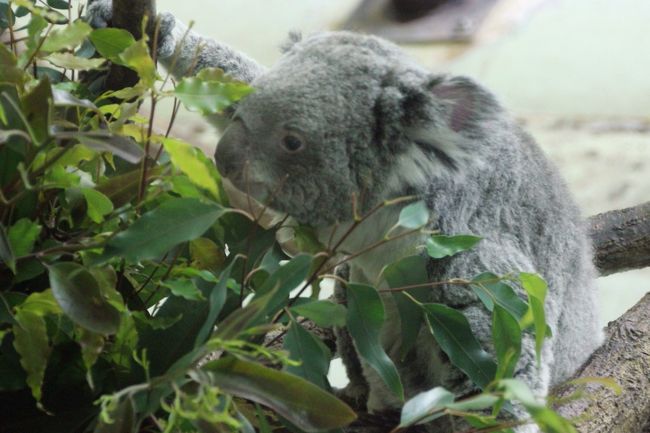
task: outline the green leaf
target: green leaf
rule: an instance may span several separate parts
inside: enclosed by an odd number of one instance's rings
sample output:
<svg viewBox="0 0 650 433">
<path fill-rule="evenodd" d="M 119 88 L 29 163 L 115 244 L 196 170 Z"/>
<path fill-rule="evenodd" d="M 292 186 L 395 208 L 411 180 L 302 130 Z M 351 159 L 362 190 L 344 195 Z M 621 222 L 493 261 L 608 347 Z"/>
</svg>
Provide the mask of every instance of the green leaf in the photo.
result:
<svg viewBox="0 0 650 433">
<path fill-rule="evenodd" d="M 87 214 L 90 219 L 96 223 L 100 223 L 104 220 L 104 216 L 113 211 L 113 205 L 109 198 L 100 192 L 90 188 L 82 188 L 82 192 L 87 204 Z"/>
<path fill-rule="evenodd" d="M 486 272 L 475 277 L 472 281 L 471 287 L 489 311 L 493 311 L 494 305 L 498 305 L 507 311 L 518 320 L 521 320 L 528 310 L 528 306 L 517 294 L 513 288 L 502 280 L 502 278 L 492 273 Z"/>
<path fill-rule="evenodd" d="M 246 84 L 232 81 L 227 82 L 212 80 L 203 80 L 200 76 L 183 78 L 175 89 L 174 94 L 186 106 L 188 110 L 201 112 L 203 114 L 212 114 L 219 113 L 232 104 L 249 94 L 254 90 Z"/>
<path fill-rule="evenodd" d="M 117 176 L 111 177 L 97 185 L 96 190 L 104 194 L 114 203 L 114 207 L 118 208 L 130 202 L 137 197 L 137 193 L 139 186 L 141 171 L 139 168 L 133 170 Z M 152 180 L 163 172 L 164 166 L 153 166 L 149 171 L 149 178 Z"/>
<path fill-rule="evenodd" d="M 163 138 L 162 143 L 166 151 L 170 156 L 173 165 L 186 174 L 193 183 L 198 186 L 207 189 L 217 201 L 221 201 L 218 185 L 219 175 L 213 162 L 208 159 L 200 150 L 181 140 L 170 138 Z"/>
<path fill-rule="evenodd" d="M 461 252 L 466 251 L 474 247 L 482 238 L 470 235 L 457 235 L 453 236 L 439 235 L 435 235 L 428 239 L 427 238 L 426 248 L 430 257 L 438 259 L 454 255 Z"/>
<path fill-rule="evenodd" d="M 291 307 L 291 312 L 300 316 L 307 318 L 317 324 L 318 326 L 327 328 L 335 326 L 341 327 L 345 326 L 347 311 L 343 305 L 326 300 L 317 300 L 299 305 L 295 305 Z"/>
<path fill-rule="evenodd" d="M 130 163 L 135 164 L 139 162 L 144 155 L 144 150 L 129 137 L 117 135 L 105 136 L 94 136 L 81 133 L 74 133 L 71 138 L 76 138 L 79 142 L 88 147 L 97 151 L 110 152 L 114 155 Z"/>
<path fill-rule="evenodd" d="M 120 323 L 120 313 L 102 297 L 98 283 L 90 272 L 81 265 L 71 262 L 60 262 L 48 267 L 50 284 L 55 298 L 63 311 L 78 325 L 96 333 L 107 335 L 116 333 Z"/>
<path fill-rule="evenodd" d="M 16 351 L 20 356 L 20 363 L 27 374 L 26 382 L 30 389 L 35 400 L 40 403 L 42 394 L 41 390 L 50 349 L 47 333 L 46 323 L 41 314 L 24 308 L 18 308 L 15 318 L 17 323 L 13 327 L 14 340 L 13 344 Z"/>
<path fill-rule="evenodd" d="M 149 49 L 145 40 L 141 39 L 124 49 L 118 56 L 124 66 L 126 66 L 134 70 L 138 75 L 143 84 L 147 87 L 152 87 L 157 76 L 155 64 L 149 53 Z"/>
<path fill-rule="evenodd" d="M 213 330 L 219 315 L 226 301 L 227 289 L 227 284 L 233 267 L 237 260 L 235 258 L 226 269 L 221 273 L 219 281 L 210 292 L 209 299 L 209 308 L 207 318 L 196 336 L 194 347 L 198 347 L 208 339 Z"/>
<path fill-rule="evenodd" d="M 408 297 L 405 293 L 394 291 L 392 295 L 394 299 L 400 316 L 401 336 L 401 343 L 399 351 L 399 356 L 402 360 L 414 346 L 423 323 L 424 319 L 421 308 Z M 396 288 L 429 283 L 428 273 L 426 268 L 428 260 L 425 256 L 416 255 L 403 258 L 385 268 L 382 275 L 390 288 Z M 432 290 L 430 286 L 410 289 L 406 291 L 417 300 L 422 302 L 426 301 Z"/>
<path fill-rule="evenodd" d="M 295 289 L 308 277 L 313 257 L 308 254 L 299 254 L 292 259 L 287 263 L 281 266 L 278 270 L 268 277 L 262 286 L 258 288 L 255 299 L 259 299 L 263 295 L 269 294 L 270 297 L 264 309 L 264 315 L 270 315 L 274 314 L 280 309 L 285 306 L 288 298 L 291 291 Z"/>
<path fill-rule="evenodd" d="M 292 321 L 288 331 L 284 339 L 284 349 L 289 352 L 290 359 L 300 361 L 300 365 L 296 366 L 292 365 L 286 365 L 285 371 L 305 379 L 323 389 L 328 390 L 330 387 L 327 378 L 331 356 L 329 349 L 323 344 L 321 340 L 306 330 L 305 330 L 298 322 Z"/>
<path fill-rule="evenodd" d="M 347 284 L 347 291 L 348 311 L 347 320 L 348 330 L 360 355 L 378 374 L 383 381 L 396 397 L 403 401 L 404 393 L 398 372 L 393 362 L 386 353 L 380 342 L 380 331 L 384 321 L 384 307 L 380 297 L 376 290 L 369 286 L 358 284 Z"/>
<path fill-rule="evenodd" d="M 483 389 L 494 379 L 496 372 L 496 365 L 488 353 L 483 350 L 475 337 L 465 316 L 458 311 L 445 305 L 432 303 L 421 305 L 426 314 L 427 322 L 431 331 L 441 348 L 449 357 L 452 363 L 461 370 L 478 386 Z"/>
<path fill-rule="evenodd" d="M 492 324 L 492 333 L 498 366 L 496 376 L 497 379 L 512 377 L 521 353 L 521 328 L 517 319 L 504 309 L 496 304 L 493 311 Z"/>
<path fill-rule="evenodd" d="M 403 208 L 400 213 L 397 225 L 409 229 L 416 229 L 422 227 L 427 224 L 430 216 L 430 211 L 424 201 L 422 200 L 408 205 Z"/>
<path fill-rule="evenodd" d="M 228 211 L 216 203 L 204 203 L 196 199 L 188 198 L 176 198 L 165 201 L 157 208 L 144 214 L 124 231 L 119 233 L 108 242 L 99 261 L 104 261 L 116 256 L 120 256 L 131 262 L 157 258 L 179 243 L 188 241 L 202 235 L 221 216 Z"/>
<path fill-rule="evenodd" d="M 87 370 L 90 370 L 99 357 L 104 347 L 105 339 L 103 335 L 98 333 L 93 332 L 81 327 L 77 328 L 78 340 L 81 350 L 83 363 Z"/>
<path fill-rule="evenodd" d="M 354 413 L 346 404 L 302 378 L 253 363 L 231 357 L 226 357 L 206 364 L 203 369 L 209 372 L 214 384 L 226 392 L 267 406 L 299 427 L 307 432 L 315 432 L 342 427 L 352 422 L 357 417 Z"/>
<path fill-rule="evenodd" d="M 487 409 L 494 406 L 498 402 L 502 399 L 497 396 L 489 394 L 479 394 L 479 395 L 458 401 L 448 405 L 447 407 L 459 411 L 475 411 Z"/>
<path fill-rule="evenodd" d="M 190 255 L 193 266 L 201 270 L 205 270 L 216 271 L 222 268 L 226 259 L 223 249 L 216 244 L 210 239 L 202 237 L 193 240 L 189 242 Z"/>
<path fill-rule="evenodd" d="M 529 298 L 529 309 L 522 321 L 524 326 L 532 321 L 535 331 L 536 351 L 537 363 L 541 363 L 541 352 L 547 332 L 547 326 L 544 305 L 547 292 L 547 282 L 537 274 L 525 273 L 521 272 L 519 276 L 522 286 L 527 293 Z"/>
<path fill-rule="evenodd" d="M 97 58 L 93 59 L 89 59 L 81 57 L 78 57 L 73 54 L 65 52 L 59 53 L 52 53 L 44 59 L 56 66 L 67 69 L 80 70 L 88 70 L 97 69 L 105 63 L 105 59 Z"/>
<path fill-rule="evenodd" d="M 119 55 L 126 49 L 135 44 L 135 40 L 131 34 L 126 30 L 115 28 L 99 28 L 101 29 L 96 29 L 91 32 L 89 38 L 101 56 L 113 62 L 119 61 Z"/>
<path fill-rule="evenodd" d="M 21 98 L 23 115 L 29 122 L 29 132 L 35 144 L 42 145 L 47 139 L 49 135 L 49 131 L 50 103 L 52 99 L 51 85 L 48 78 L 44 77 L 28 94 Z"/>
<path fill-rule="evenodd" d="M 402 409 L 399 427 L 402 428 L 422 423 L 423 420 L 430 421 L 440 416 L 444 415 L 444 410 L 448 404 L 453 403 L 454 399 L 454 394 L 441 387 L 437 387 L 428 391 L 420 393 L 415 396 L 406 402 Z M 430 417 L 434 414 L 435 418 Z"/>
<path fill-rule="evenodd" d="M 16 271 L 16 264 L 14 251 L 12 250 L 11 243 L 9 239 L 5 229 L 0 221 L 0 257 L 7 266 L 15 275 Z"/>
<path fill-rule="evenodd" d="M 55 29 L 49 33 L 42 46 L 41 50 L 48 52 L 59 51 L 65 49 L 72 49 L 82 43 L 87 36 L 91 33 L 92 29 L 86 22 L 79 20 L 64 27 Z"/>
<path fill-rule="evenodd" d="M 100 418 L 95 428 L 93 433 L 135 433 L 136 419 L 135 405 L 130 395 L 128 395 L 120 400 L 116 407 L 108 414 L 113 423 L 109 423 Z"/>
<path fill-rule="evenodd" d="M 26 255 L 32 252 L 35 243 L 41 232 L 42 227 L 38 224 L 26 218 L 22 218 L 15 222 L 10 228 L 8 234 L 8 238 L 12 249 L 15 255 L 19 257 Z"/>
<path fill-rule="evenodd" d="M 196 286 L 192 280 L 188 279 L 177 279 L 173 280 L 166 280 L 160 284 L 165 287 L 170 289 L 173 295 L 178 296 L 191 301 L 196 301 L 205 300 L 205 298 L 201 292 Z"/>
</svg>

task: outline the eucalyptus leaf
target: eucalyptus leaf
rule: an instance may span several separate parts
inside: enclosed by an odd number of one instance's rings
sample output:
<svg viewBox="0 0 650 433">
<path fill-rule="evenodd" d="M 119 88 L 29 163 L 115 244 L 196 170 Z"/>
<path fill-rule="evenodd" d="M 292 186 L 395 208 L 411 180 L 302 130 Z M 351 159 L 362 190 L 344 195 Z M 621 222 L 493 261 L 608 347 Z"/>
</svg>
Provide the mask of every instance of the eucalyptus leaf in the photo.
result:
<svg viewBox="0 0 650 433">
<path fill-rule="evenodd" d="M 544 305 L 547 293 L 547 284 L 545 280 L 536 274 L 522 272 L 519 276 L 522 287 L 526 290 L 529 298 L 529 309 L 522 321 L 525 327 L 526 322 L 532 322 L 535 330 L 536 354 L 538 365 L 541 361 L 541 352 L 547 333 L 547 326 Z"/>
<path fill-rule="evenodd" d="M 284 370 L 303 378 L 323 389 L 329 390 L 330 388 L 327 378 L 331 357 L 329 349 L 323 344 L 321 340 L 293 320 L 285 337 L 283 348 L 288 351 L 290 359 L 299 361 L 301 365 L 287 365 Z"/>
<path fill-rule="evenodd" d="M 492 324 L 492 332 L 498 367 L 496 375 L 497 379 L 512 377 L 521 353 L 522 333 L 518 320 L 507 311 L 496 304 L 493 311 Z"/>
<path fill-rule="evenodd" d="M 450 404 L 454 402 L 454 394 L 441 387 L 437 387 L 430 390 L 418 394 L 406 402 L 402 408 L 399 427 L 404 428 L 413 425 L 419 424 L 424 420 L 430 421 L 433 420 L 432 415 L 440 416 L 444 415 L 444 409 Z"/>
<path fill-rule="evenodd" d="M 138 75 L 145 87 L 152 87 L 157 76 L 155 64 L 149 53 L 149 49 L 145 40 L 141 39 L 130 45 L 119 54 L 118 57 L 122 64 L 134 70 Z"/>
<path fill-rule="evenodd" d="M 91 331 L 105 335 L 116 334 L 120 323 L 120 313 L 103 298 L 98 284 L 94 277 L 87 269 L 80 265 L 72 262 L 60 262 L 48 267 L 50 283 L 55 298 L 63 311 L 77 324 Z"/>
<path fill-rule="evenodd" d="M 326 300 L 315 300 L 303 304 L 291 306 L 291 310 L 293 313 L 306 318 L 312 321 L 319 326 L 327 328 L 334 326 L 342 327 L 345 326 L 347 311 L 343 305 Z"/>
<path fill-rule="evenodd" d="M 460 312 L 445 305 L 432 303 L 421 305 L 426 314 L 427 322 L 434 337 L 442 349 L 449 357 L 452 363 L 461 370 L 478 386 L 483 389 L 494 379 L 497 367 L 490 355 L 482 349 L 475 337 L 465 316 Z"/>
<path fill-rule="evenodd" d="M 144 214 L 124 231 L 119 233 L 109 240 L 99 261 L 104 261 L 116 256 L 120 256 L 131 262 L 157 258 L 179 243 L 188 241 L 200 236 L 212 226 L 216 220 L 228 210 L 215 203 L 204 203 L 196 199 L 188 198 L 174 198 L 164 202 L 158 207 Z"/>
<path fill-rule="evenodd" d="M 352 422 L 357 417 L 354 413 L 346 404 L 302 378 L 257 364 L 232 357 L 226 357 L 215 361 L 211 361 L 204 365 L 203 369 L 209 372 L 214 384 L 227 393 L 259 403 L 272 409 L 306 432 L 315 432 L 342 427 Z"/>
<path fill-rule="evenodd" d="M 270 295 L 269 301 L 264 308 L 264 315 L 270 315 L 274 314 L 285 305 L 291 291 L 297 288 L 308 276 L 312 264 L 313 256 L 306 254 L 299 254 L 282 266 L 275 272 L 269 276 L 261 287 L 257 290 L 255 300 L 266 294 Z"/>
<path fill-rule="evenodd" d="M 202 326 L 196 336 L 194 347 L 198 347 L 205 342 L 213 331 L 219 315 L 225 303 L 227 294 L 227 285 L 232 269 L 236 262 L 235 258 L 226 269 L 221 273 L 219 281 L 212 289 L 209 296 L 209 306 L 207 318 Z"/>
<path fill-rule="evenodd" d="M 453 236 L 441 235 L 433 235 L 426 241 L 426 248 L 430 257 L 437 259 L 455 255 L 461 252 L 466 251 L 474 247 L 482 238 L 470 235 L 457 235 Z"/>
<path fill-rule="evenodd" d="M 409 229 L 414 229 L 422 227 L 427 224 L 430 216 L 430 211 L 424 201 L 421 200 L 403 207 L 399 215 L 397 225 Z"/>
<path fill-rule="evenodd" d="M 21 218 L 10 227 L 8 233 L 8 237 L 13 253 L 18 257 L 26 255 L 32 252 L 34 245 L 40 234 L 42 227 L 38 224 L 26 218 Z"/>
<path fill-rule="evenodd" d="M 174 95 L 191 111 L 198 111 L 204 114 L 212 114 L 219 113 L 229 106 L 252 92 L 254 90 L 244 83 L 234 82 L 226 82 L 210 80 L 205 80 L 198 77 L 186 77 L 179 82 L 174 91 Z"/>
<path fill-rule="evenodd" d="M 404 399 L 403 387 L 397 370 L 393 362 L 386 353 L 380 342 L 380 331 L 384 321 L 384 306 L 376 290 L 369 286 L 358 284 L 348 284 L 346 293 L 348 304 L 347 327 L 359 354 L 376 372 L 392 393 L 400 400 Z"/>
<path fill-rule="evenodd" d="M 403 359 L 414 346 L 424 321 L 423 313 L 421 309 L 411 298 L 401 291 L 390 292 L 394 299 L 400 316 L 401 336 L 401 342 L 399 352 L 400 359 Z M 400 288 L 414 285 L 418 286 L 429 283 L 427 268 L 428 259 L 424 256 L 417 255 L 405 257 L 386 267 L 383 272 L 383 276 L 390 288 Z M 431 287 L 422 286 L 407 290 L 408 294 L 420 302 L 426 302 L 432 291 Z"/>
<path fill-rule="evenodd" d="M 500 277 L 492 273 L 487 272 L 479 275 L 473 278 L 471 287 L 489 311 L 493 311 L 494 306 L 497 305 L 509 312 L 514 317 L 518 320 L 521 320 L 528 310 L 528 306 L 517 294 L 514 289 Z"/>
</svg>

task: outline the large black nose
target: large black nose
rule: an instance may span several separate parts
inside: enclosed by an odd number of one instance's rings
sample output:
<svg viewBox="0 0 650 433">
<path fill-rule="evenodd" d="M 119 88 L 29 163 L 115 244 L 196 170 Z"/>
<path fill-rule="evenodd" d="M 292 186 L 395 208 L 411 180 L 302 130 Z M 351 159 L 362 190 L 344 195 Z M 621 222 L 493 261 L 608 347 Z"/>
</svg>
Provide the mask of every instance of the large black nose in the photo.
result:
<svg viewBox="0 0 650 433">
<path fill-rule="evenodd" d="M 221 175 L 225 177 L 230 177 L 244 165 L 244 160 L 246 140 L 244 127 L 238 122 L 233 122 L 225 131 L 218 143 L 215 154 L 215 160 L 217 168 Z"/>
</svg>

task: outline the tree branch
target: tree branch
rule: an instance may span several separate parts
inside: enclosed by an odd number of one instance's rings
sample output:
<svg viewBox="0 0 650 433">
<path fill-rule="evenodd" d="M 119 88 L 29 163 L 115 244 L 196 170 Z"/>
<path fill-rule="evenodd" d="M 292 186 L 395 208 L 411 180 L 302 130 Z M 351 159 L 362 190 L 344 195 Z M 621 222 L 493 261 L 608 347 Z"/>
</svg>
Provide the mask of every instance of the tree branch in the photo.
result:
<svg viewBox="0 0 650 433">
<path fill-rule="evenodd" d="M 618 272 L 650 266 L 650 201 L 634 207 L 602 213 L 589 218 L 590 232 L 594 244 L 595 262 L 601 276 Z"/>
<path fill-rule="evenodd" d="M 149 45 L 151 49 L 155 26 L 156 10 L 155 0 L 113 0 L 112 27 L 124 29 L 128 31 L 137 39 L 142 38 L 142 29 L 143 17 L 148 16 L 146 32 L 149 36 Z M 118 65 L 113 64 L 108 75 L 106 83 L 107 89 L 116 90 L 135 85 L 138 81 L 138 77 L 136 72 L 128 68 Z"/>
<path fill-rule="evenodd" d="M 607 328 L 607 340 L 590 358 L 572 378 L 610 377 L 623 388 L 619 396 L 610 389 L 594 383 L 587 386 L 587 397 L 572 401 L 558 408 L 559 412 L 567 418 L 580 418 L 577 428 L 580 433 L 640 433 L 650 420 L 650 292 L 640 302 L 615 321 L 610 323 Z M 576 387 L 567 387 L 554 395 L 561 398 L 569 396 Z"/>
</svg>

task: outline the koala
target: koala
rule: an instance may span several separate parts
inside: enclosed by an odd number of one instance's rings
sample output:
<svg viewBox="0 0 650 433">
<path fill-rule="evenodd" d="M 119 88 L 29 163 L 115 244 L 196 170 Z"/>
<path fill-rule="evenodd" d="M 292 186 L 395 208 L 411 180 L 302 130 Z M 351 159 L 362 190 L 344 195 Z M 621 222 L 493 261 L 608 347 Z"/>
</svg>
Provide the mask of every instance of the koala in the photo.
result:
<svg viewBox="0 0 650 433">
<path fill-rule="evenodd" d="M 443 260 L 430 261 L 427 272 L 431 282 L 471 277 L 486 271 L 501 274 L 518 271 L 539 273 L 549 284 L 545 314 L 554 334 L 544 345 L 541 365 L 537 367 L 533 337 L 525 334 L 521 358 L 515 374 L 541 396 L 576 370 L 599 344 L 601 336 L 597 314 L 591 246 L 579 211 L 555 167 L 489 91 L 469 78 L 436 74 L 417 64 L 397 46 L 378 37 L 348 32 L 323 32 L 303 38 L 291 35 L 278 62 L 269 69 L 226 45 L 196 34 L 169 14 L 162 14 L 158 58 L 177 78 L 207 67 L 219 67 L 232 77 L 251 84 L 256 90 L 214 122 L 216 126 L 225 128 L 216 148 L 215 160 L 220 173 L 238 189 L 305 224 L 315 227 L 322 241 L 342 239 L 357 213 L 363 214 L 383 201 L 402 196 L 415 196 L 425 201 L 431 215 L 429 227 L 447 234 L 476 234 L 484 238 L 474 249 Z M 396 356 L 400 343 L 400 321 L 391 295 L 383 296 L 386 320 L 381 333 L 381 342 L 400 372 L 407 398 L 440 385 L 460 395 L 475 391 L 475 387 L 449 360 L 426 329 L 421 329 L 416 346 L 403 360 Z M 351 339 L 339 330 L 339 350 L 350 375 L 352 397 L 364 401 L 369 412 L 399 410 L 400 404 L 368 365 L 359 359 Z M 375 284 L 384 267 L 402 257 L 417 253 L 426 235 L 417 233 L 368 251 L 349 261 L 350 281 Z M 490 351 L 491 339 L 491 316 L 471 289 L 460 284 L 432 288 L 429 301 L 443 303 L 464 313 L 480 343 Z M 395 222 L 403 205 L 386 206 L 362 222 L 341 244 L 342 250 L 351 255 L 382 239 Z M 104 26 L 110 19 L 110 0 L 98 0 L 89 5 L 88 16 L 93 26 Z M 430 432 L 449 432 L 451 426 L 433 423 L 425 427 Z"/>
</svg>

